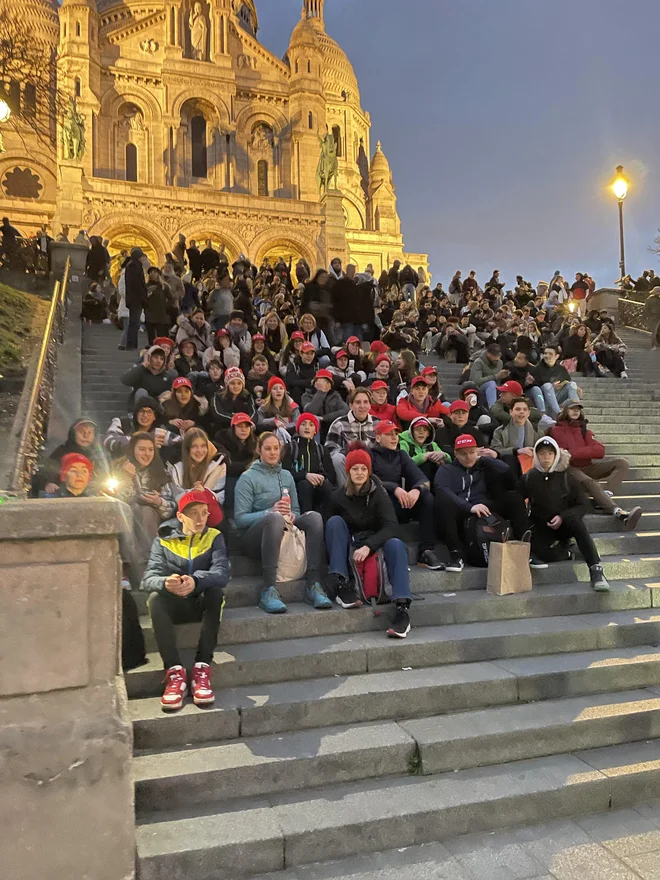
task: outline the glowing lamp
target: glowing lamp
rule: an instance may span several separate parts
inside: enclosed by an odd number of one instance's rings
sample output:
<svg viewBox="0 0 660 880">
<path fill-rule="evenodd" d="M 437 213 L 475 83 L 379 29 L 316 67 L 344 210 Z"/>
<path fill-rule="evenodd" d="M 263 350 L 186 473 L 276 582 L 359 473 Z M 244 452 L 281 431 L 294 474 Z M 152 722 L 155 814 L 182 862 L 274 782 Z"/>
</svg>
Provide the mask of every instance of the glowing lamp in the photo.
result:
<svg viewBox="0 0 660 880">
<path fill-rule="evenodd" d="M 620 201 L 626 198 L 628 190 L 628 182 L 623 175 L 623 166 L 617 166 L 617 176 L 612 186 L 612 190 L 616 198 Z"/>
<path fill-rule="evenodd" d="M 8 103 L 4 99 L 0 99 L 0 123 L 4 123 L 8 121 L 11 115 L 11 109 Z"/>
</svg>

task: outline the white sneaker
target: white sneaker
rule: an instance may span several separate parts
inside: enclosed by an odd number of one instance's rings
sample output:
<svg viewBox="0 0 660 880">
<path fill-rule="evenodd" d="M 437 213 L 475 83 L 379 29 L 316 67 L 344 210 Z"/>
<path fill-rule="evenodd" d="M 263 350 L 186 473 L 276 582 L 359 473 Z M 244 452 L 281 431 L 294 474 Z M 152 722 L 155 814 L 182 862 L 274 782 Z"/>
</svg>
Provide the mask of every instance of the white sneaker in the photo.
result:
<svg viewBox="0 0 660 880">
<path fill-rule="evenodd" d="M 625 371 L 623 371 L 620 376 L 620 378 L 624 379 L 628 379 L 629 377 L 627 372 Z"/>
</svg>

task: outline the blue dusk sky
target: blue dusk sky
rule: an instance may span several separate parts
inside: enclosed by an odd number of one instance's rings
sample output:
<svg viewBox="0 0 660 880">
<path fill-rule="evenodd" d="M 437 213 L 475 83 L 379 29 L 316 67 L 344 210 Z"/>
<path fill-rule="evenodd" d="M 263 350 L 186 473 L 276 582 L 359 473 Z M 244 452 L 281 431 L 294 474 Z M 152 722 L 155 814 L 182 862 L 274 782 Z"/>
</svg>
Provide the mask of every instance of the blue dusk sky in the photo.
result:
<svg viewBox="0 0 660 880">
<path fill-rule="evenodd" d="M 609 286 L 618 276 L 618 226 L 616 201 L 607 187 L 618 164 L 623 164 L 632 185 L 625 205 L 627 271 L 635 275 L 648 266 L 660 269 L 658 258 L 648 251 L 660 223 L 660 126 L 659 87 L 660 3 L 656 0 L 447 0 L 325 0 L 326 30 L 348 54 L 360 83 L 362 104 L 372 118 L 372 149 L 380 138 L 393 172 L 406 248 L 429 253 L 433 278 L 447 283 L 455 269 L 476 269 L 483 284 L 496 267 L 511 287 L 518 272 L 536 283 L 558 269 L 571 278 L 576 270 L 590 271 L 600 286 Z M 282 57 L 301 10 L 301 0 L 257 0 L 261 43 Z"/>
</svg>

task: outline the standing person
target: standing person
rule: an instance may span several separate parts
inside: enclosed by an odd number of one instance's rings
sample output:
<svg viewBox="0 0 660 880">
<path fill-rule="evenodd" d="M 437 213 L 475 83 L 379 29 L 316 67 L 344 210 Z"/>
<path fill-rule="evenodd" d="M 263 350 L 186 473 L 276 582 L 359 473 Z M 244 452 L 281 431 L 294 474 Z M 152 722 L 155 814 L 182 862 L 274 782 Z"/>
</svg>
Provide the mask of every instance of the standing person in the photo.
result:
<svg viewBox="0 0 660 880">
<path fill-rule="evenodd" d="M 201 253 L 201 274 L 203 275 L 210 271 L 214 270 L 220 266 L 220 257 L 218 252 L 213 247 L 211 239 L 205 239 L 205 247 Z"/>
<path fill-rule="evenodd" d="M 323 520 L 318 512 L 301 513 L 294 478 L 280 463 L 282 447 L 277 437 L 272 432 L 260 435 L 257 444 L 258 458 L 239 479 L 235 491 L 235 523 L 240 533 L 241 553 L 253 559 L 255 555 L 255 549 L 259 547 L 263 571 L 263 587 L 258 604 L 260 608 L 268 613 L 284 613 L 287 609 L 275 584 L 286 516 L 306 535 L 307 573 L 306 601 L 318 609 L 331 608 L 332 604 L 321 585 L 321 569 L 323 553 Z"/>
<path fill-rule="evenodd" d="M 301 314 L 311 314 L 315 319 L 318 327 L 329 340 L 333 340 L 333 294 L 329 283 L 330 279 L 329 272 L 319 268 L 310 282 L 305 285 L 301 305 Z"/>
<path fill-rule="evenodd" d="M 334 468 L 338 485 L 343 485 L 346 480 L 345 460 L 349 445 L 355 441 L 359 441 L 369 448 L 376 444 L 375 431 L 376 420 L 370 414 L 372 402 L 370 392 L 363 388 L 356 388 L 349 397 L 350 409 L 346 415 L 338 418 L 331 424 L 325 444 L 330 454 Z"/>
<path fill-rule="evenodd" d="M 345 461 L 346 477 L 343 486 L 332 493 L 330 504 L 330 517 L 326 526 L 325 537 L 329 560 L 329 575 L 337 604 L 344 608 L 360 607 L 361 603 L 350 586 L 349 563 L 361 564 L 372 554 L 382 550 L 395 604 L 395 616 L 387 632 L 388 637 L 405 639 L 411 630 L 409 614 L 411 599 L 407 548 L 400 538 L 400 529 L 390 498 L 378 478 L 372 475 L 372 460 L 368 450 L 359 443 L 349 451 Z"/>
<path fill-rule="evenodd" d="M 138 334 L 142 310 L 146 307 L 147 299 L 147 286 L 145 278 L 143 265 L 144 253 L 140 248 L 133 248 L 125 268 L 124 280 L 125 286 L 125 297 L 126 307 L 129 312 L 127 336 L 125 346 L 119 344 L 118 349 L 134 350 L 138 349 Z"/>
<path fill-rule="evenodd" d="M 108 263 L 108 256 L 106 248 L 103 245 L 102 239 L 96 236 L 92 236 L 91 243 L 91 247 L 87 254 L 86 259 L 85 271 L 86 277 L 91 281 L 102 285 L 107 275 Z"/>
<path fill-rule="evenodd" d="M 586 309 L 586 299 L 589 292 L 589 285 L 583 273 L 577 272 L 575 276 L 575 280 L 570 289 L 572 294 L 572 297 L 576 304 L 577 308 L 577 313 L 580 317 L 584 316 Z"/>
<path fill-rule="evenodd" d="M 208 298 L 207 307 L 210 313 L 211 328 L 215 331 L 225 326 L 229 320 L 233 307 L 232 282 L 229 272 L 225 269 L 218 269 L 216 273 L 216 280 L 215 285 Z"/>
<path fill-rule="evenodd" d="M 575 540 L 589 568 L 592 589 L 601 592 L 609 591 L 610 587 L 604 575 L 600 557 L 593 540 L 586 527 L 583 519 L 589 508 L 588 499 L 568 466 L 567 456 L 562 458 L 558 444 L 549 436 L 538 439 L 534 447 L 534 466 L 523 478 L 520 485 L 521 494 L 529 500 L 532 529 L 532 546 L 534 555 L 529 565 L 538 568 L 548 568 L 546 563 L 573 558 L 567 546 L 571 539 Z"/>
<path fill-rule="evenodd" d="M 161 270 L 157 267 L 151 266 L 148 271 L 147 300 L 144 307 L 145 321 L 149 346 L 153 345 L 155 338 L 159 336 L 167 336 L 172 323 L 170 319 L 171 313 L 177 311 L 176 304 L 167 285 L 163 283 Z"/>
<path fill-rule="evenodd" d="M 143 589 L 150 591 L 148 604 L 155 640 L 164 665 L 166 686 L 161 701 L 163 711 L 179 710 L 188 691 L 188 679 L 177 649 L 174 624 L 198 622 L 202 624 L 191 676 L 191 690 L 194 703 L 199 706 L 211 705 L 215 699 L 211 684 L 211 665 L 225 601 L 223 592 L 230 579 L 231 571 L 223 537 L 219 531 L 207 526 L 213 502 L 206 491 L 190 491 L 180 497 L 176 516 L 179 526 L 173 526 L 171 522 L 163 525 L 154 541 L 143 579 Z"/>
<path fill-rule="evenodd" d="M 202 258 L 199 249 L 195 240 L 190 240 L 189 246 L 186 252 L 189 267 L 193 284 L 197 283 L 200 279 L 202 274 Z"/>
</svg>

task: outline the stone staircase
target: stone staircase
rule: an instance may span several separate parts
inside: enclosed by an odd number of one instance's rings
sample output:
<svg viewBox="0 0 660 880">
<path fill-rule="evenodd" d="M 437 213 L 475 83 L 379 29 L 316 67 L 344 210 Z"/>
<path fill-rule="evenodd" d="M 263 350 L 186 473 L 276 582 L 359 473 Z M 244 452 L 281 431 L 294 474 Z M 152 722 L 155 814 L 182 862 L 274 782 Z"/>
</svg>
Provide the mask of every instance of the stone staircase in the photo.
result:
<svg viewBox="0 0 660 880">
<path fill-rule="evenodd" d="M 140 874 L 141 880 L 231 880 L 273 872 L 271 880 L 290 878 L 295 867 L 445 839 L 462 834 L 620 808 L 658 795 L 660 769 L 660 610 L 660 460 L 654 443 L 660 407 L 653 397 L 660 375 L 656 354 L 642 349 L 646 341 L 628 334 L 630 380 L 579 379 L 590 424 L 612 454 L 625 454 L 632 466 L 620 500 L 622 506 L 642 505 L 645 513 L 637 533 L 621 533 L 612 517 L 589 516 L 613 592 L 599 595 L 590 590 L 585 563 L 561 563 L 534 573 L 534 592 L 500 599 L 485 593 L 486 571 L 467 568 L 461 575 L 411 568 L 412 588 L 420 598 L 411 608 L 414 630 L 404 643 L 384 638 L 385 621 L 366 610 L 317 612 L 302 603 L 302 583 L 284 585 L 287 615 L 270 618 L 255 607 L 259 588 L 256 561 L 232 554 L 233 573 L 213 672 L 218 702 L 206 712 L 190 705 L 174 716 L 164 716 L 159 705 L 162 671 L 148 617 L 143 618 L 150 664 L 125 676 L 136 742 L 134 767 Z M 458 366 L 439 365 L 448 398 L 456 397 Z M 191 651 L 197 639 L 197 626 L 179 627 L 180 643 Z M 406 531 L 414 559 L 415 527 Z"/>
<path fill-rule="evenodd" d="M 127 413 L 127 403 L 130 389 L 119 382 L 121 375 L 138 362 L 138 351 L 119 351 L 117 347 L 121 337 L 120 331 L 112 325 L 98 324 L 88 325 L 84 324 L 82 331 L 82 395 L 83 413 L 97 422 L 101 431 L 105 432 L 113 417 Z M 147 344 L 146 332 L 140 331 L 139 338 L 140 348 Z"/>
</svg>

